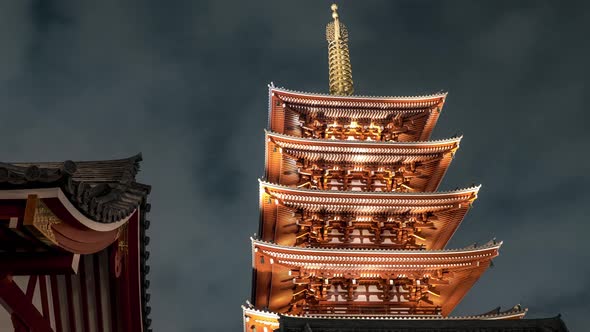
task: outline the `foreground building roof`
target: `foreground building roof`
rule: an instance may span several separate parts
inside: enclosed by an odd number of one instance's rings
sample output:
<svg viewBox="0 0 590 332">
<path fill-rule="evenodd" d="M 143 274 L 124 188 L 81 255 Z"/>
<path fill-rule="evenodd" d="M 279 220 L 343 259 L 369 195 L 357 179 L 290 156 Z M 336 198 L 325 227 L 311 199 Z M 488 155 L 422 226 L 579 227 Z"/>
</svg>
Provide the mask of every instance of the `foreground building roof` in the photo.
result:
<svg viewBox="0 0 590 332">
<path fill-rule="evenodd" d="M 145 234 L 150 224 L 145 215 L 150 209 L 147 199 L 151 187 L 136 181 L 141 154 L 125 159 L 93 161 L 35 162 L 0 162 L 0 262 L 0 301 L 12 316 L 15 328 L 39 331 L 60 331 L 89 330 L 92 324 L 100 330 L 110 329 L 134 331 L 149 330 L 149 281 L 147 277 L 149 271 L 147 246 L 150 238 Z M 31 303 L 29 294 L 40 299 L 42 304 Z"/>
<path fill-rule="evenodd" d="M 150 187 L 135 181 L 141 159 L 141 154 L 126 159 L 99 161 L 86 161 L 76 162 L 70 161 L 58 162 L 0 163 L 0 186 L 3 190 L 14 189 L 25 189 L 60 188 L 72 204 L 86 216 L 96 222 L 103 223 L 115 223 L 129 216 L 150 191 Z"/>
</svg>

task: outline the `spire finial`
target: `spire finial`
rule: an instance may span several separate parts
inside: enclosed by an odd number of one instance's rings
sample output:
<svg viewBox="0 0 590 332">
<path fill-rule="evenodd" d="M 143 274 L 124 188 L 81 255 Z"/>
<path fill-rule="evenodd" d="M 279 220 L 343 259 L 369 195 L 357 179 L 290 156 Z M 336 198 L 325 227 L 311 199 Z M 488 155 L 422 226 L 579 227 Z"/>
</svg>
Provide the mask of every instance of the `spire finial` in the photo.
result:
<svg viewBox="0 0 590 332">
<path fill-rule="evenodd" d="M 346 28 L 343 23 L 339 21 L 339 15 L 337 12 L 338 6 L 332 3 L 331 8 L 334 21 L 329 23 L 326 28 L 326 34 L 329 50 L 329 67 L 330 93 L 334 95 L 352 95 L 354 90 L 353 88 L 352 73 L 348 44 L 348 33 Z"/>
<path fill-rule="evenodd" d="M 338 18 L 338 14 L 337 11 L 338 7 L 337 4 L 332 4 L 331 7 L 332 12 L 333 11 L 332 16 L 335 20 L 336 19 Z"/>
</svg>

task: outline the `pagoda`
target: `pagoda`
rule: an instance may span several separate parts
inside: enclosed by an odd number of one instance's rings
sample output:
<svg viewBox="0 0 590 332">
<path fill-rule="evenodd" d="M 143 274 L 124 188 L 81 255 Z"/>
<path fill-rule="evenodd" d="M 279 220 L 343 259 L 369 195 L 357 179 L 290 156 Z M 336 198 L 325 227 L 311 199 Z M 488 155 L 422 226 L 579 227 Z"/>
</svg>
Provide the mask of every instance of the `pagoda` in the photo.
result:
<svg viewBox="0 0 590 332">
<path fill-rule="evenodd" d="M 379 97 L 355 96 L 348 46 L 348 31 L 338 16 L 336 4 L 331 6 L 333 20 L 326 27 L 329 54 L 330 94 L 304 93 L 269 85 L 268 125 L 265 135 L 265 173 L 260 182 L 260 221 L 258 233 L 251 239 L 253 276 L 251 300 L 243 307 L 244 331 L 345 331 L 363 331 L 371 326 L 380 331 L 388 327 L 406 328 L 407 321 L 419 322 L 421 328 L 454 322 L 521 320 L 527 311 L 518 305 L 506 311 L 496 309 L 481 315 L 454 317 L 448 316 L 498 255 L 502 243 L 492 240 L 484 245 L 446 250 L 446 245 L 477 198 L 480 186 L 441 192 L 436 190 L 460 145 L 462 136 L 439 140 L 429 140 L 445 102 L 446 93 L 409 97 Z"/>
</svg>

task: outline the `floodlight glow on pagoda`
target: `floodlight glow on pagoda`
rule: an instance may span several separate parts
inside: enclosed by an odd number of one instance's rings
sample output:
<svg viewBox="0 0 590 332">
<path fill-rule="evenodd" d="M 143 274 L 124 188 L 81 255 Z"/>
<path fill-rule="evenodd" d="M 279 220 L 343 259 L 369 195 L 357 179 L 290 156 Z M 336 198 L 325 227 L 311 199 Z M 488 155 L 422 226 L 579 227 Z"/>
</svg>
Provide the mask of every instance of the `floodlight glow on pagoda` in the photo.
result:
<svg viewBox="0 0 590 332">
<path fill-rule="evenodd" d="M 265 173 L 259 182 L 261 215 L 258 236 L 252 239 L 253 286 L 251 303 L 244 307 L 245 331 L 259 330 L 282 317 L 329 317 L 335 319 L 448 319 L 451 312 L 498 255 L 501 242 L 492 241 L 482 246 L 451 250 L 445 247 L 476 199 L 480 185 L 449 191 L 436 191 L 459 148 L 462 136 L 439 140 L 429 140 L 445 102 L 446 93 L 408 97 L 386 97 L 354 96 L 347 30 L 333 4 L 333 21 L 328 24 L 326 34 L 329 45 L 330 95 L 295 91 L 269 85 L 268 127 L 265 131 Z M 468 319 L 499 319 L 522 318 L 527 310 L 517 307 L 509 311 L 470 317 Z"/>
</svg>

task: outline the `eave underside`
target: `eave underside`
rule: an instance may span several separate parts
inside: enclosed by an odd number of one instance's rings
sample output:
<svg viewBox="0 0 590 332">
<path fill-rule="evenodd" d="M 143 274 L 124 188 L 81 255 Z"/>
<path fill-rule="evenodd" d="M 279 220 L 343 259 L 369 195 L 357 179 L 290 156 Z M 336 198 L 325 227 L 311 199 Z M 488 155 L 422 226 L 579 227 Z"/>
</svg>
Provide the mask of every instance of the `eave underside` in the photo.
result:
<svg viewBox="0 0 590 332">
<path fill-rule="evenodd" d="M 452 251 L 380 250 L 348 250 L 305 248 L 292 248 L 268 244 L 253 240 L 253 265 L 257 272 L 256 279 L 255 304 L 258 308 L 267 307 L 272 311 L 291 314 L 386 314 L 390 315 L 417 314 L 440 314 L 447 316 L 487 268 L 493 258 L 497 256 L 499 244 L 490 243 L 486 247 Z"/>
<path fill-rule="evenodd" d="M 262 186 L 260 202 L 262 216 L 261 220 L 260 235 L 263 240 L 291 246 L 357 247 L 408 248 L 442 249 L 450 239 L 470 208 L 474 193 L 468 194 L 461 200 L 455 197 L 446 202 L 443 198 L 424 202 L 420 196 L 398 194 L 394 197 L 407 197 L 406 199 L 388 201 L 385 197 L 393 197 L 388 195 L 354 195 L 343 198 L 337 193 L 306 190 L 305 194 L 312 192 L 321 195 L 315 200 L 306 200 L 305 195 L 292 195 L 284 191 L 280 194 L 271 190 L 267 193 Z"/>
<path fill-rule="evenodd" d="M 332 189 L 370 191 L 431 192 L 436 190 L 448 168 L 459 145 L 460 138 L 437 142 L 403 143 L 381 143 L 300 139 L 272 133 L 267 133 L 266 177 L 268 181 L 283 185 L 328 190 Z"/>
</svg>

